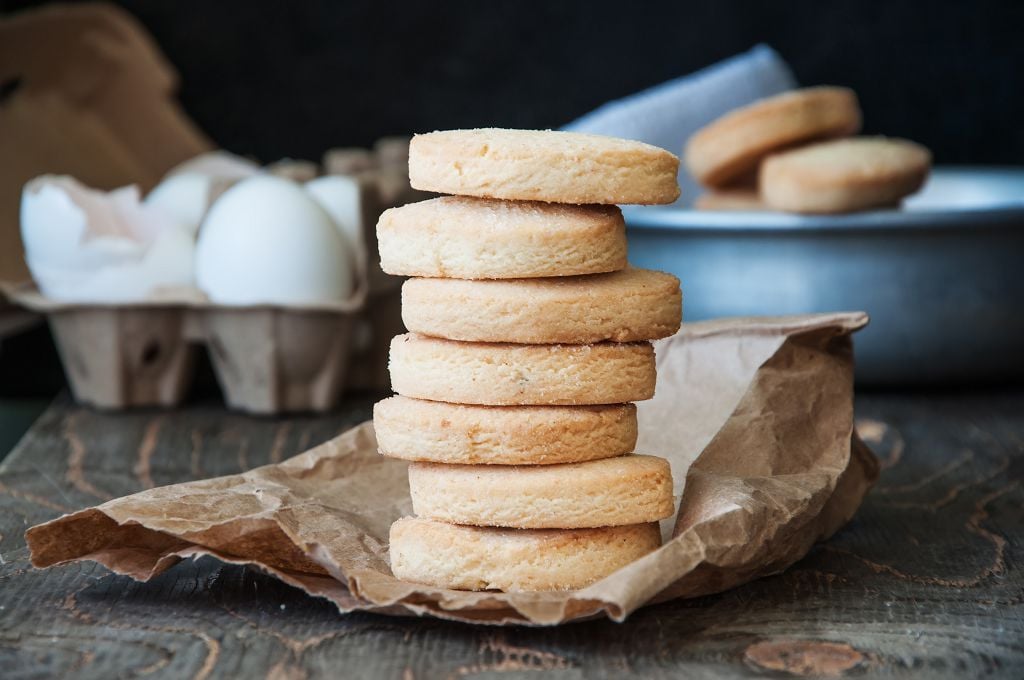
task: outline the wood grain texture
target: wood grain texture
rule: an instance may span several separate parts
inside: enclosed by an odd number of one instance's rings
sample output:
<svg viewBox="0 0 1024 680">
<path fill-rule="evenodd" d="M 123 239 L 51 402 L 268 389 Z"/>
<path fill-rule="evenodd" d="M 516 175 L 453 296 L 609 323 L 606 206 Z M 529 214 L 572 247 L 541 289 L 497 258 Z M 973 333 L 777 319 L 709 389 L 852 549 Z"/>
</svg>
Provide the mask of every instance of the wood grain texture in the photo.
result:
<svg viewBox="0 0 1024 680">
<path fill-rule="evenodd" d="M 23 529 L 59 514 L 151 486 L 234 472 L 284 458 L 327 439 L 370 415 L 370 398 L 351 401 L 333 415 L 273 420 L 226 414 L 221 407 L 195 406 L 171 413 L 100 414 L 58 399 L 0 468 L 0 677 L 306 678 L 325 677 L 413 678 L 514 677 L 541 670 L 563 678 L 808 676 L 1024 677 L 1024 393 L 981 396 L 871 396 L 857 400 L 860 431 L 883 460 L 884 474 L 853 523 L 786 572 L 716 596 L 672 602 L 640 610 L 622 625 L 597 620 L 553 629 L 493 628 L 364 614 L 340 616 L 333 607 L 255 571 L 206 559 L 180 564 L 149 583 L 137 583 L 88 563 L 37 571 L 28 566 Z"/>
</svg>

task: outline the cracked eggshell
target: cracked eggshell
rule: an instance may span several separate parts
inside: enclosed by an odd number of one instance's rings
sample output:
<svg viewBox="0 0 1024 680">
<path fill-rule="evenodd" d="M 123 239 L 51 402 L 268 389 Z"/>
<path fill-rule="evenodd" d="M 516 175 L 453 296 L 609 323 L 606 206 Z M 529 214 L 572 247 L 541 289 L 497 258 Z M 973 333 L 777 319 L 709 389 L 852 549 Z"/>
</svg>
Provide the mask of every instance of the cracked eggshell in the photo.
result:
<svg viewBox="0 0 1024 680">
<path fill-rule="evenodd" d="M 26 260 L 33 277 L 43 294 L 54 299 L 71 302 L 124 302 L 145 300 L 157 289 L 191 286 L 193 279 L 194 242 L 188 230 L 174 218 L 140 203 L 137 186 L 124 187 L 108 193 L 90 189 L 70 177 L 44 176 L 30 181 L 24 188 L 21 207 L 21 228 Z"/>
<path fill-rule="evenodd" d="M 349 297 L 353 292 L 354 278 L 350 247 L 327 211 L 295 182 L 265 174 L 243 180 L 226 191 L 211 207 L 201 228 L 196 251 L 196 278 L 199 287 L 214 303 L 237 306 L 267 304 L 284 305 L 301 305 L 336 302 Z"/>
<path fill-rule="evenodd" d="M 30 268 L 43 294 L 52 299 L 78 302 L 123 303 L 151 299 L 162 289 L 176 289 L 193 286 L 194 240 L 185 229 L 174 229 L 163 232 L 137 260 L 114 266 L 105 266 L 94 271 L 78 272 L 63 270 L 27 260 Z"/>
</svg>

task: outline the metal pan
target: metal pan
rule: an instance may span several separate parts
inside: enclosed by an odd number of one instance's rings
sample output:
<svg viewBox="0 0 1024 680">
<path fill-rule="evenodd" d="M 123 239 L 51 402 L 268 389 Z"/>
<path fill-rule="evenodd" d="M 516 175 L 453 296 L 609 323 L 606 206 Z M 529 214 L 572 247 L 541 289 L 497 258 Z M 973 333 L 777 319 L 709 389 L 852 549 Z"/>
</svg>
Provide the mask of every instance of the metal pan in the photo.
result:
<svg viewBox="0 0 1024 680">
<path fill-rule="evenodd" d="M 900 209 L 833 216 L 805 216 L 764 212 L 707 212 L 668 207 L 633 207 L 625 209 L 632 264 L 672 272 L 682 280 L 684 294 L 684 317 L 692 321 L 723 316 L 784 314 L 862 309 L 871 315 L 871 325 L 856 336 L 857 378 L 859 385 L 939 385 L 1019 382 L 1024 380 L 1024 169 L 937 167 L 925 188 Z"/>
</svg>

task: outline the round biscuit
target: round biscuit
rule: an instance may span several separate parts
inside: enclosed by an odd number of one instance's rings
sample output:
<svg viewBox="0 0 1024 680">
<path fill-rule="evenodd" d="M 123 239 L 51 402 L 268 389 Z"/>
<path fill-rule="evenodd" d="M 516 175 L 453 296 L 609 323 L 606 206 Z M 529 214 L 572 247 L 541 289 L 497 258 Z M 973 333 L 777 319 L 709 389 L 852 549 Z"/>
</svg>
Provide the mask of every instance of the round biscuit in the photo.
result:
<svg viewBox="0 0 1024 680">
<path fill-rule="evenodd" d="M 712 190 L 698 196 L 694 203 L 695 209 L 706 211 L 729 211 L 748 212 L 767 211 L 771 210 L 761 198 L 757 190 L 744 188 L 740 189 L 731 189 Z"/>
<path fill-rule="evenodd" d="M 926 148 L 911 141 L 879 137 L 860 137 L 820 143 L 769 157 L 762 166 L 760 193 L 768 205 L 777 210 L 802 213 L 841 213 L 897 205 L 901 199 L 921 188 L 930 169 L 931 155 Z"/>
<path fill-rule="evenodd" d="M 814 140 L 855 134 L 861 127 L 861 115 L 856 93 L 844 87 L 821 86 L 801 89 L 766 98 L 729 112 L 695 133 L 688 141 L 684 151 L 685 165 L 696 180 L 709 187 L 724 187 L 751 172 L 764 157 L 781 149 Z"/>
<path fill-rule="evenodd" d="M 590 406 L 484 406 L 453 404 L 394 396 L 375 404 L 373 417 L 379 452 L 386 456 L 408 460 L 455 464 L 540 465 L 586 461 L 622 455 L 633 451 L 637 437 L 637 420 L 635 404 L 621 404 Z"/>
<path fill-rule="evenodd" d="M 674 202 L 680 194 L 677 179 L 679 159 L 669 151 L 641 142 L 597 135 L 559 131 L 518 130 L 489 128 L 483 129 L 442 131 L 414 136 L 410 145 L 409 166 L 410 180 L 413 188 L 441 193 L 493 198 L 576 204 L 661 204 Z"/>
<path fill-rule="evenodd" d="M 662 458 L 642 455 L 627 455 L 584 462 L 536 466 L 454 465 L 435 463 L 412 463 L 409 468 L 409 482 L 414 514 L 420 517 L 459 524 L 530 529 L 617 526 L 657 521 L 673 514 L 672 477 L 668 461 Z"/>
<path fill-rule="evenodd" d="M 656 374 L 654 352 L 651 343 L 600 343 L 588 345 L 532 345 L 451 341 L 410 333 L 394 337 L 390 348 L 389 367 L 393 391 L 404 396 L 453 403 L 491 405 L 578 405 L 615 404 L 650 399 L 654 394 Z"/>
<path fill-rule="evenodd" d="M 682 298 L 678 279 L 670 274 L 645 269 L 627 269 L 613 273 L 568 277 L 481 281 L 417 278 L 407 280 L 402 287 L 402 317 L 406 328 L 414 332 L 453 340 L 534 344 L 586 344 L 605 341 L 626 342 L 664 338 L 675 333 L 680 327 Z"/>
<path fill-rule="evenodd" d="M 408 516 L 395 522 L 390 529 L 390 560 L 392 571 L 397 578 L 436 587 L 464 590 L 499 590 L 509 592 L 572 590 L 588 586 L 660 547 L 661 539 L 657 523 L 588 529 L 552 530 L 526 530 L 476 527 L 456 525 Z"/>
<path fill-rule="evenodd" d="M 379 219 L 376 230 L 382 270 L 393 275 L 480 279 L 529 278 L 601 273 L 619 270 L 627 266 L 627 245 L 624 221 L 620 210 L 613 206 L 578 206 L 445 196 L 386 210 Z"/>
</svg>

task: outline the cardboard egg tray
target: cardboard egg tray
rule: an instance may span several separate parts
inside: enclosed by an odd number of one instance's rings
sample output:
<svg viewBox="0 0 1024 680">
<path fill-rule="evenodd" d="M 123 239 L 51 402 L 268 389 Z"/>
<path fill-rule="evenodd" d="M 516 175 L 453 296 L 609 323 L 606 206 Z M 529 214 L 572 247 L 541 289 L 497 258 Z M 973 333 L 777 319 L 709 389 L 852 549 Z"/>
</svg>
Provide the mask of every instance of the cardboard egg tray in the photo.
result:
<svg viewBox="0 0 1024 680">
<path fill-rule="evenodd" d="M 43 317 L 49 324 L 75 400 L 102 409 L 116 410 L 143 407 L 175 407 L 187 397 L 199 351 L 205 345 L 229 408 L 260 414 L 331 410 L 345 389 L 382 391 L 387 389 L 387 339 L 404 331 L 400 317 L 400 290 L 394 289 L 367 294 L 338 307 L 226 307 L 207 304 L 158 302 L 123 305 L 66 305 L 44 298 L 34 287 L 27 285 L 5 291 L 17 304 L 0 309 L 0 339 L 25 331 Z"/>
<path fill-rule="evenodd" d="M 392 311 L 398 307 L 398 290 L 382 291 L 370 297 L 365 282 L 352 298 L 330 306 L 288 307 L 270 306 L 228 307 L 197 300 L 158 300 L 134 304 L 104 305 L 66 304 L 47 299 L 29 285 L 7 291 L 13 302 L 45 316 L 50 326 L 74 397 L 80 402 L 102 409 L 178 406 L 188 394 L 199 348 L 205 345 L 229 408 L 260 414 L 329 410 L 336 404 L 344 388 L 378 389 L 386 385 L 386 341 L 400 324 Z"/>
<path fill-rule="evenodd" d="M 103 409 L 124 409 L 140 407 L 174 407 L 186 398 L 200 345 L 206 347 L 228 407 L 256 414 L 331 410 L 345 388 L 387 390 L 387 343 L 392 336 L 403 331 L 400 318 L 400 282 L 380 273 L 374 231 L 378 215 L 393 200 L 408 200 L 409 194 L 385 195 L 390 186 L 381 181 L 382 174 L 349 175 L 360 184 L 363 241 L 356 249 L 357 287 L 350 299 L 328 304 L 289 307 L 268 305 L 235 307 L 213 304 L 197 290 L 162 291 L 158 298 L 127 304 L 68 303 L 45 298 L 33 284 L 0 285 L 0 291 L 21 308 L 45 316 L 51 328 L 73 394 L 77 401 Z"/>
</svg>

